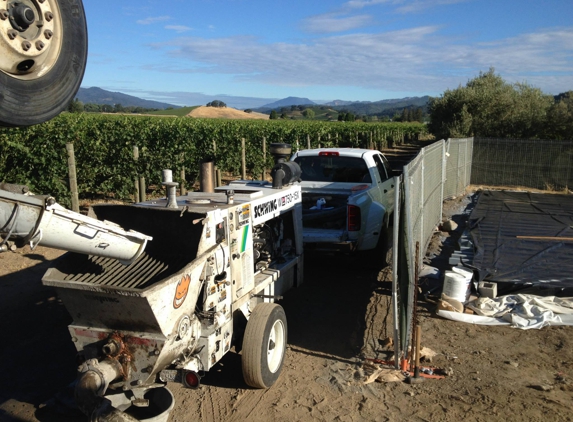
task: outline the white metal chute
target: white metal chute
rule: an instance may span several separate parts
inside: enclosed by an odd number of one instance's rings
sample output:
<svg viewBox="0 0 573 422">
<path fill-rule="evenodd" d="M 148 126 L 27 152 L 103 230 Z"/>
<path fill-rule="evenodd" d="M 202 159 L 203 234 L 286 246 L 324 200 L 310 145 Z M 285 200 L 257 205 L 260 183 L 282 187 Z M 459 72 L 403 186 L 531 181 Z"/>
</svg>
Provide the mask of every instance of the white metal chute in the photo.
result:
<svg viewBox="0 0 573 422">
<path fill-rule="evenodd" d="M 142 253 L 148 240 L 152 237 L 133 231 L 126 231 L 114 223 L 98 220 L 66 209 L 56 204 L 47 207 L 42 216 L 39 226 L 42 238 L 40 242 L 44 246 L 85 254 L 117 259 L 124 264 L 130 264 Z"/>
<path fill-rule="evenodd" d="M 102 221 L 68 210 L 56 203 L 50 197 L 26 195 L 0 190 L 0 244 L 14 241 L 21 244 L 28 242 L 33 249 L 38 245 L 84 254 L 116 259 L 127 266 L 140 256 L 151 237 L 135 231 L 127 231 L 116 224 L 109 221 Z"/>
</svg>

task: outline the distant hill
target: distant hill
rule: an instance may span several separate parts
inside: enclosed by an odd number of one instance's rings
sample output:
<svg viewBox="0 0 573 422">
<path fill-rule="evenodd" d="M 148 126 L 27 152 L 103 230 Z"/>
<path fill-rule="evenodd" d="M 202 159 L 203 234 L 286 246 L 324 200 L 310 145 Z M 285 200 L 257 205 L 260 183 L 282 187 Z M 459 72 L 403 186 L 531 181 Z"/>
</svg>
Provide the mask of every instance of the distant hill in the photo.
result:
<svg viewBox="0 0 573 422">
<path fill-rule="evenodd" d="M 120 104 L 124 107 L 136 107 L 162 109 L 173 108 L 178 108 L 179 106 L 160 102 L 147 100 L 121 93 L 108 91 L 97 87 L 92 87 L 90 88 L 80 88 L 76 96 L 78 100 L 85 104 L 89 103 L 102 105 L 104 104 L 111 105 Z"/>
<path fill-rule="evenodd" d="M 421 97 L 408 97 L 400 99 L 390 99 L 373 102 L 357 102 L 344 105 L 333 105 L 332 108 L 339 111 L 344 111 L 351 112 L 357 115 L 393 115 L 395 111 L 400 111 L 405 108 L 417 108 L 421 107 L 426 113 L 430 97 L 428 96 Z"/>
<path fill-rule="evenodd" d="M 193 109 L 188 115 L 192 117 L 199 118 L 235 119 L 245 120 L 249 119 L 268 120 L 270 115 L 253 112 L 248 113 L 244 111 L 228 107 L 211 107 L 201 106 Z"/>
<path fill-rule="evenodd" d="M 357 116 L 387 116 L 391 119 L 396 113 L 401 114 L 404 108 L 414 109 L 421 108 L 426 114 L 430 97 L 424 96 L 422 97 L 409 97 L 398 99 L 389 99 L 372 102 L 366 101 L 353 102 L 341 100 L 337 100 L 323 104 L 317 104 L 306 98 L 289 97 L 254 110 L 263 113 L 268 113 L 272 110 L 282 113 L 284 112 L 289 119 L 302 119 L 301 109 L 297 110 L 290 110 L 290 106 L 294 105 L 301 106 L 307 106 L 314 111 L 316 120 L 336 120 L 339 112 L 352 113 Z"/>
<path fill-rule="evenodd" d="M 271 110 L 283 107 L 289 107 L 293 105 L 315 105 L 316 103 L 311 100 L 307 98 L 293 97 L 288 97 L 265 105 L 261 107 L 257 108 L 257 110 L 261 110 L 266 109 L 270 111 Z"/>
<path fill-rule="evenodd" d="M 335 100 L 323 104 L 323 105 L 328 106 L 342 106 L 356 103 L 358 102 L 352 101 L 339 100 Z M 360 103 L 362 103 L 361 101 Z"/>
</svg>

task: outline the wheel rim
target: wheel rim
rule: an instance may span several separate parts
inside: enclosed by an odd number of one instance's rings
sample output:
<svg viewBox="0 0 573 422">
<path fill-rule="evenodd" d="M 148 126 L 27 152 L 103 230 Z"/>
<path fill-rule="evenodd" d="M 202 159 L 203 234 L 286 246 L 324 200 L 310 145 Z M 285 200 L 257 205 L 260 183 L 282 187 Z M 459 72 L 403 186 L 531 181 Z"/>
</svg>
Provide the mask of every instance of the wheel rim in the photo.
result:
<svg viewBox="0 0 573 422">
<path fill-rule="evenodd" d="M 268 367 L 271 373 L 275 373 L 279 369 L 282 362 L 285 344 L 285 328 L 281 320 L 276 320 L 271 329 L 267 346 L 267 361 Z"/>
<path fill-rule="evenodd" d="M 0 0 L 0 71 L 12 77 L 23 80 L 31 80 L 39 78 L 46 74 L 56 63 L 61 50 L 63 36 L 61 16 L 57 0 Z"/>
</svg>

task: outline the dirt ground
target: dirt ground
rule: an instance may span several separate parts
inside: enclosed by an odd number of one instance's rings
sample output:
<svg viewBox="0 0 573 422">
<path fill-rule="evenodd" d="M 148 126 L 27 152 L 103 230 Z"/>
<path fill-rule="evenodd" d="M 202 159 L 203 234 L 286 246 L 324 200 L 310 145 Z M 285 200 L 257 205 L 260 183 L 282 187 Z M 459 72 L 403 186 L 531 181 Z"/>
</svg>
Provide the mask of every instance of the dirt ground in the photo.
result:
<svg viewBox="0 0 573 422">
<path fill-rule="evenodd" d="M 422 329 L 422 345 L 438 353 L 429 364 L 446 370 L 450 375 L 440 380 L 426 380 L 418 385 L 401 382 L 375 382 L 365 385 L 364 358 L 386 359 L 386 339 L 393 336 L 388 268 L 363 268 L 357 258 L 308 255 L 305 260 L 305 284 L 287 294 L 283 302 L 289 325 L 289 343 L 284 369 L 277 383 L 268 390 L 252 390 L 242 381 L 240 357 L 231 351 L 204 379 L 200 389 L 189 390 L 175 384 L 168 384 L 177 401 L 169 419 L 173 422 L 200 421 L 437 421 L 571 421 L 573 417 L 573 328 L 553 327 L 526 331 L 504 327 L 473 326 L 436 317 L 434 303 L 418 300 L 418 314 Z M 17 252 L 0 254 L 0 325 L 3 338 L 0 349 L 0 421 L 84 421 L 88 419 L 72 411 L 66 415 L 45 404 L 75 379 L 75 349 L 66 329 L 71 319 L 53 291 L 40 283 L 41 276 L 60 252 L 40 247 L 33 252 L 27 248 Z M 429 252 L 438 257 L 432 260 L 432 265 L 443 265 L 452 243 L 442 241 L 455 236 L 438 232 Z M 448 202 L 445 212 L 459 224 L 457 235 L 463 230 L 465 217 L 460 213 L 470 200 L 464 197 Z"/>
</svg>

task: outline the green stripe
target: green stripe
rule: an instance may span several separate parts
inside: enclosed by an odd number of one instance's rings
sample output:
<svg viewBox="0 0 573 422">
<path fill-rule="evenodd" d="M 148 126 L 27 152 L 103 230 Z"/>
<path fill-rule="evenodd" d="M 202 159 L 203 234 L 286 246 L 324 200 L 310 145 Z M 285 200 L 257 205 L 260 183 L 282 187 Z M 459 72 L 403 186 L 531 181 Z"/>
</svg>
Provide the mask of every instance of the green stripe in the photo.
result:
<svg viewBox="0 0 573 422">
<path fill-rule="evenodd" d="M 243 228 L 243 235 L 241 247 L 241 252 L 244 252 L 246 248 L 246 244 L 248 235 L 249 225 L 245 225 Z"/>
</svg>

